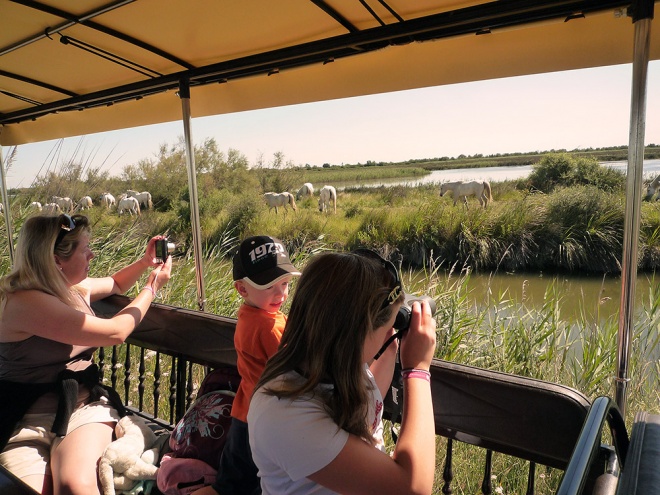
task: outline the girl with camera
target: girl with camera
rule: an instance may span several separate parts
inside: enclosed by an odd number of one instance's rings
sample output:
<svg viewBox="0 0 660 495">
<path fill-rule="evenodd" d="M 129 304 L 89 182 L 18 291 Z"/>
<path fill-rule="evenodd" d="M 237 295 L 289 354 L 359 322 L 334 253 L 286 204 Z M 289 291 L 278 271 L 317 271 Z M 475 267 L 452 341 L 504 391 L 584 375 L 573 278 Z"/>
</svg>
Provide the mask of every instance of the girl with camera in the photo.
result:
<svg viewBox="0 0 660 495">
<path fill-rule="evenodd" d="M 60 215 L 55 217 L 34 216 L 25 221 L 19 236 L 14 266 L 10 273 L 0 280 L 0 398 L 0 463 L 39 493 L 98 495 L 97 463 L 104 449 L 112 440 L 114 426 L 124 409 L 118 395 L 99 383 L 99 370 L 91 359 L 97 347 L 121 344 L 142 320 L 157 292 L 170 278 L 172 260 L 161 263 L 156 260 L 155 244 L 162 236 L 151 238 L 143 258 L 107 277 L 95 278 L 88 276 L 93 253 L 90 247 L 90 227 L 87 217 Z M 147 283 L 133 301 L 110 319 L 96 317 L 90 305 L 94 301 L 129 290 L 149 268 Z"/>
<path fill-rule="evenodd" d="M 269 360 L 253 395 L 248 414 L 250 444 L 254 460 L 259 469 L 263 494 L 315 494 L 430 494 L 432 489 L 435 467 L 435 439 L 429 370 L 435 347 L 435 323 L 428 302 L 413 302 L 410 327 L 401 340 L 400 355 L 404 378 L 405 400 L 400 436 L 391 456 L 376 447 L 377 441 L 373 435 L 383 400 L 378 390 L 379 379 L 366 370 L 375 355 L 391 333 L 395 318 L 404 298 L 400 278 L 394 266 L 374 252 L 327 253 L 316 256 L 309 262 L 297 284 L 284 333 L 277 353 Z"/>
</svg>

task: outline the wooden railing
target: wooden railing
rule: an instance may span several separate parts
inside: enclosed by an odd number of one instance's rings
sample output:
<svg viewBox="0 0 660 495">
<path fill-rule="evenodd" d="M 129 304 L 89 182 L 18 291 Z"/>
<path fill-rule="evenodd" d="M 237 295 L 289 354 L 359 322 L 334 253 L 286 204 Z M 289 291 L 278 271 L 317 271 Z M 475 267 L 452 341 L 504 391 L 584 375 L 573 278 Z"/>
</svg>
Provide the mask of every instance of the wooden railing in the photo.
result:
<svg viewBox="0 0 660 495">
<path fill-rule="evenodd" d="M 538 464 L 563 470 L 567 467 L 590 408 L 590 401 L 579 392 L 561 385 L 434 359 L 431 369 L 436 434 L 448 438 L 443 475 L 444 493 L 451 493 L 453 478 L 453 453 L 455 441 L 482 447 L 484 463 L 482 493 L 491 493 L 492 453 L 497 452 L 529 461 L 527 493 L 534 493 L 535 470 Z M 180 418 L 194 396 L 195 386 L 202 380 L 204 367 L 234 366 L 236 361 L 233 339 L 235 320 L 195 311 L 154 304 L 122 350 L 104 351 L 104 378 L 125 393 L 131 386 L 142 398 L 147 381 L 157 385 L 150 397 L 151 408 L 146 408 L 141 397 L 139 403 L 130 405 L 148 416 L 157 416 L 172 424 Z M 99 316 L 111 316 L 124 307 L 129 298 L 114 296 L 93 305 Z M 591 474 L 585 486 L 591 487 L 596 479 Z M 594 468 L 593 473 L 607 469 L 604 463 Z M 146 349 L 156 353 L 144 360 Z M 392 412 L 386 406 L 386 416 Z"/>
<path fill-rule="evenodd" d="M 577 463 L 581 467 L 579 488 L 564 492 L 572 494 L 592 494 L 601 476 L 611 468 L 612 458 L 606 454 L 614 450 L 600 444 L 602 425 L 584 441 L 584 428 L 592 428 L 593 418 L 602 408 L 592 409 L 589 400 L 576 390 L 557 384 L 435 359 L 431 367 L 435 433 L 447 439 L 445 460 L 442 469 L 442 493 L 452 494 L 454 451 L 456 441 L 478 446 L 483 454 L 483 479 L 481 491 L 487 495 L 493 492 L 491 481 L 493 452 L 497 452 L 527 461 L 529 466 L 526 494 L 535 493 L 534 481 L 537 465 L 544 465 L 564 471 Z M 235 367 L 236 357 L 233 341 L 236 320 L 230 318 L 153 303 L 146 317 L 124 345 L 99 350 L 98 359 L 104 381 L 119 391 L 127 405 L 134 411 L 170 429 L 183 415 L 195 396 L 196 389 L 208 369 L 229 366 Z M 94 311 L 101 317 L 111 317 L 130 301 L 125 296 L 114 296 L 93 304 Z M 617 435 L 627 437 L 621 422 L 616 422 Z M 579 443 L 588 444 L 597 446 L 575 450 Z M 386 400 L 386 415 L 393 415 Z M 576 457 L 589 457 L 579 463 Z"/>
</svg>

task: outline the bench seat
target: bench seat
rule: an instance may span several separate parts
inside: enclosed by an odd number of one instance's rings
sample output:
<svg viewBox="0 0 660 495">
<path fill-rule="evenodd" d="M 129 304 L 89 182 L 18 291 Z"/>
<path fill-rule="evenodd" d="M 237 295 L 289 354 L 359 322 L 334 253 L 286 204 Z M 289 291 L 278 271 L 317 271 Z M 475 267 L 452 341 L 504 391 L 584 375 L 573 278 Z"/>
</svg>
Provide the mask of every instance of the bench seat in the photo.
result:
<svg viewBox="0 0 660 495">
<path fill-rule="evenodd" d="M 655 415 L 644 412 L 636 413 L 636 415 L 631 432 L 629 449 L 625 465 L 621 473 L 616 495 L 643 495 L 660 492 L 660 415 Z"/>
</svg>

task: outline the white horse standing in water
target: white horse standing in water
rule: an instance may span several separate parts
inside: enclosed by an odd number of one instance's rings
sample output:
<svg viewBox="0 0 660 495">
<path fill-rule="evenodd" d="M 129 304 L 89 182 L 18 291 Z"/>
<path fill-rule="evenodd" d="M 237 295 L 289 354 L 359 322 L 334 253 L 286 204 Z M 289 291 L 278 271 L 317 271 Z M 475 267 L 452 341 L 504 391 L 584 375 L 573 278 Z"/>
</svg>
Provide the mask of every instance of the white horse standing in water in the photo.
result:
<svg viewBox="0 0 660 495">
<path fill-rule="evenodd" d="M 482 206 L 486 208 L 489 203 L 493 201 L 491 189 L 489 182 L 487 181 L 480 182 L 476 181 L 466 182 L 459 181 L 455 182 L 449 182 L 441 184 L 440 193 L 441 197 L 451 190 L 452 194 L 454 207 L 461 197 L 467 209 L 468 207 L 467 196 L 475 195 Z"/>
<path fill-rule="evenodd" d="M 336 211 L 337 195 L 336 190 L 334 186 L 325 185 L 320 191 L 320 196 L 318 201 L 319 211 L 324 212 L 328 209 L 330 202 L 332 201 L 335 215 Z"/>
<path fill-rule="evenodd" d="M 272 192 L 268 192 L 263 195 L 270 210 L 275 209 L 276 215 L 278 212 L 278 207 L 284 207 L 286 214 L 287 206 L 290 205 L 295 212 L 297 208 L 293 194 L 288 192 L 276 193 Z"/>
<path fill-rule="evenodd" d="M 302 198 L 309 197 L 313 196 L 314 190 L 313 185 L 310 183 L 304 183 L 302 187 L 301 187 L 296 195 L 296 200 L 300 200 Z"/>
</svg>

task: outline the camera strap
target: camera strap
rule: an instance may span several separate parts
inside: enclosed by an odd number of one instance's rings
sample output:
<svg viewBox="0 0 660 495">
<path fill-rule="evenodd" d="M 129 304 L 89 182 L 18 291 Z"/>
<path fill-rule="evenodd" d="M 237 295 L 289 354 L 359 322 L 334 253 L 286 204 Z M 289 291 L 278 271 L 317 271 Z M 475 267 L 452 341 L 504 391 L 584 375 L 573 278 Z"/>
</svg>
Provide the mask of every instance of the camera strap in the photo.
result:
<svg viewBox="0 0 660 495">
<path fill-rule="evenodd" d="M 393 377 L 387 394 L 384 400 L 384 409 L 387 414 L 388 418 L 391 422 L 391 434 L 395 444 L 398 439 L 398 428 L 395 428 L 396 423 L 401 424 L 403 409 L 403 398 L 404 390 L 403 386 L 402 369 L 399 356 L 399 351 L 397 351 L 395 362 Z"/>
</svg>

